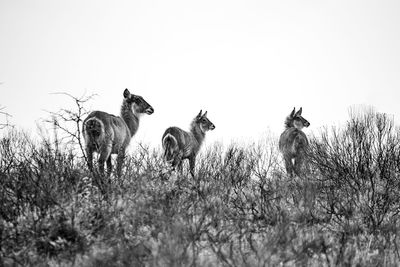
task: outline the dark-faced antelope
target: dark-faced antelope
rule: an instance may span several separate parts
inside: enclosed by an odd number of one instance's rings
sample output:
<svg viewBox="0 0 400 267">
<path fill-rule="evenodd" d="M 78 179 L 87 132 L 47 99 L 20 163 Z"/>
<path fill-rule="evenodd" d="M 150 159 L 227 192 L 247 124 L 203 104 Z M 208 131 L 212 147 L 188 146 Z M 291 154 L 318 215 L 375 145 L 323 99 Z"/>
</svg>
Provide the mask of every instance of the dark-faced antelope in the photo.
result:
<svg viewBox="0 0 400 267">
<path fill-rule="evenodd" d="M 123 93 L 124 98 L 122 104 L 120 117 L 115 116 L 101 111 L 92 111 L 83 123 L 83 134 L 85 141 L 89 169 L 93 172 L 93 153 L 96 152 L 99 154 L 98 163 L 100 173 L 104 175 L 104 165 L 107 161 L 107 173 L 110 174 L 112 169 L 111 156 L 113 154 L 117 154 L 117 175 L 120 177 L 122 165 L 126 151 L 131 139 L 136 133 L 138 131 L 140 116 L 144 113 L 151 115 L 155 110 L 140 96 L 132 94 L 126 88 Z"/>
<path fill-rule="evenodd" d="M 308 145 L 308 140 L 305 134 L 302 130 L 304 127 L 308 127 L 310 124 L 306 119 L 301 116 L 302 112 L 302 107 L 296 113 L 295 108 L 286 119 L 285 122 L 285 131 L 281 135 L 279 141 L 279 148 L 283 156 L 287 173 L 291 176 L 295 173 L 296 175 L 300 175 L 301 167 L 304 161 L 306 152 Z"/>
<path fill-rule="evenodd" d="M 201 110 L 200 112 L 193 120 L 190 127 L 190 132 L 185 131 L 177 127 L 169 127 L 165 132 L 162 137 L 162 144 L 164 151 L 164 157 L 167 162 L 171 164 L 174 168 L 178 167 L 179 170 L 182 170 L 182 162 L 185 158 L 189 160 L 189 164 L 191 175 L 194 176 L 194 172 L 196 156 L 199 151 L 207 131 L 215 129 L 215 125 L 207 118 L 207 110 L 203 115 Z"/>
</svg>

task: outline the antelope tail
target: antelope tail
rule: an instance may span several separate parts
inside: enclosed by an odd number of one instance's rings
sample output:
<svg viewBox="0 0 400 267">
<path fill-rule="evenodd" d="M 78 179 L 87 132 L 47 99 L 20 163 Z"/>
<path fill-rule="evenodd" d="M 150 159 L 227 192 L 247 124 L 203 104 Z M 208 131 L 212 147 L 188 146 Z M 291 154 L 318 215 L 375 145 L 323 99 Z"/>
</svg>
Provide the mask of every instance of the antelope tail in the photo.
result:
<svg viewBox="0 0 400 267">
<path fill-rule="evenodd" d="M 164 157 L 168 162 L 173 160 L 174 158 L 174 151 L 177 150 L 177 142 L 176 138 L 172 135 L 168 133 L 163 139 L 163 142 L 162 142 L 164 150 Z"/>
<path fill-rule="evenodd" d="M 99 139 L 101 138 L 104 133 L 104 126 L 102 122 L 99 119 L 95 118 L 90 118 L 92 119 L 87 120 L 84 127 L 85 134 L 86 134 L 88 138 L 87 140 L 89 140 L 97 146 L 99 145 Z"/>
</svg>

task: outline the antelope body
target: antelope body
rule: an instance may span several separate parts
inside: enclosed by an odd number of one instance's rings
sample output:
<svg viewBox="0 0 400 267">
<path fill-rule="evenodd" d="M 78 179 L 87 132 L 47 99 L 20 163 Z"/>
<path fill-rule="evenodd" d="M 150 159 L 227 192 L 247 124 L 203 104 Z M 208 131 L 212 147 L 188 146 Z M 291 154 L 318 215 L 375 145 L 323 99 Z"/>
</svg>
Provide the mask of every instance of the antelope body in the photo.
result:
<svg viewBox="0 0 400 267">
<path fill-rule="evenodd" d="M 302 107 L 296 113 L 295 108 L 286 119 L 285 124 L 285 130 L 281 135 L 279 141 L 279 148 L 283 156 L 287 173 L 291 176 L 295 173 L 296 175 L 300 175 L 301 168 L 305 158 L 306 151 L 308 147 L 308 140 L 304 132 L 302 131 L 303 127 L 307 127 L 311 124 L 301 116 L 302 112 Z"/>
<path fill-rule="evenodd" d="M 194 176 L 194 171 L 196 156 L 199 151 L 207 131 L 215 129 L 215 125 L 207 118 L 207 110 L 203 115 L 201 110 L 200 112 L 194 119 L 191 124 L 190 128 L 190 132 L 185 131 L 177 127 L 171 127 L 167 128 L 162 137 L 162 144 L 164 151 L 164 156 L 165 160 L 169 163 L 175 168 L 177 167 L 182 171 L 182 162 L 185 158 L 189 160 L 189 164 L 191 175 Z"/>
<path fill-rule="evenodd" d="M 122 104 L 120 117 L 115 116 L 102 111 L 94 111 L 90 113 L 83 123 L 83 134 L 85 141 L 89 169 L 93 172 L 93 153 L 96 152 L 99 154 L 98 162 L 100 174 L 104 174 L 104 165 L 107 161 L 107 173 L 110 174 L 112 169 L 111 156 L 113 154 L 117 154 L 117 175 L 119 176 L 121 173 L 122 164 L 125 156 L 126 149 L 128 146 L 132 137 L 136 134 L 139 126 L 140 115 L 144 113 L 151 115 L 155 110 L 140 96 L 131 94 L 128 89 L 125 89 L 123 93 L 124 98 Z"/>
</svg>

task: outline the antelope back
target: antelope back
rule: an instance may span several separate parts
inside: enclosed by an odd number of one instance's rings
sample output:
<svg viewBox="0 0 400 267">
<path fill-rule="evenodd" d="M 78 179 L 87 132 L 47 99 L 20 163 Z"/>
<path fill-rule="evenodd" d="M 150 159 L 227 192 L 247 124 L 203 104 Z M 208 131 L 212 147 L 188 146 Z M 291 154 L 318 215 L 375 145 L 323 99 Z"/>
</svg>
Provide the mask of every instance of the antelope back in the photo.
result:
<svg viewBox="0 0 400 267">
<path fill-rule="evenodd" d="M 187 132 L 177 127 L 169 127 L 164 133 L 162 139 L 163 148 L 168 142 L 172 144 L 174 151 L 183 150 L 191 141 Z"/>
<path fill-rule="evenodd" d="M 95 144 L 93 148 L 95 152 L 96 151 L 101 150 L 102 147 L 111 147 L 111 153 L 117 153 L 118 149 L 124 148 L 128 145 L 131 138 L 130 132 L 126 124 L 122 118 L 100 111 L 93 111 L 89 115 L 84 122 L 84 126 L 83 128 L 85 141 L 87 146 Z"/>
</svg>

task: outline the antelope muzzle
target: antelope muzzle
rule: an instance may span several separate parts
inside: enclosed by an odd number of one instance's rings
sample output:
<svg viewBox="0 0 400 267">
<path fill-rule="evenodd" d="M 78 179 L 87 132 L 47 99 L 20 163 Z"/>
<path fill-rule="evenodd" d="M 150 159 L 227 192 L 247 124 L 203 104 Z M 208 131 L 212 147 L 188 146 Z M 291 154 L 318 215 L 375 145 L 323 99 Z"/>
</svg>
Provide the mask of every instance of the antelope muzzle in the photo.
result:
<svg viewBox="0 0 400 267">
<path fill-rule="evenodd" d="M 153 107 L 150 107 L 146 109 L 145 112 L 146 114 L 150 115 L 154 113 L 154 111 Z"/>
</svg>

